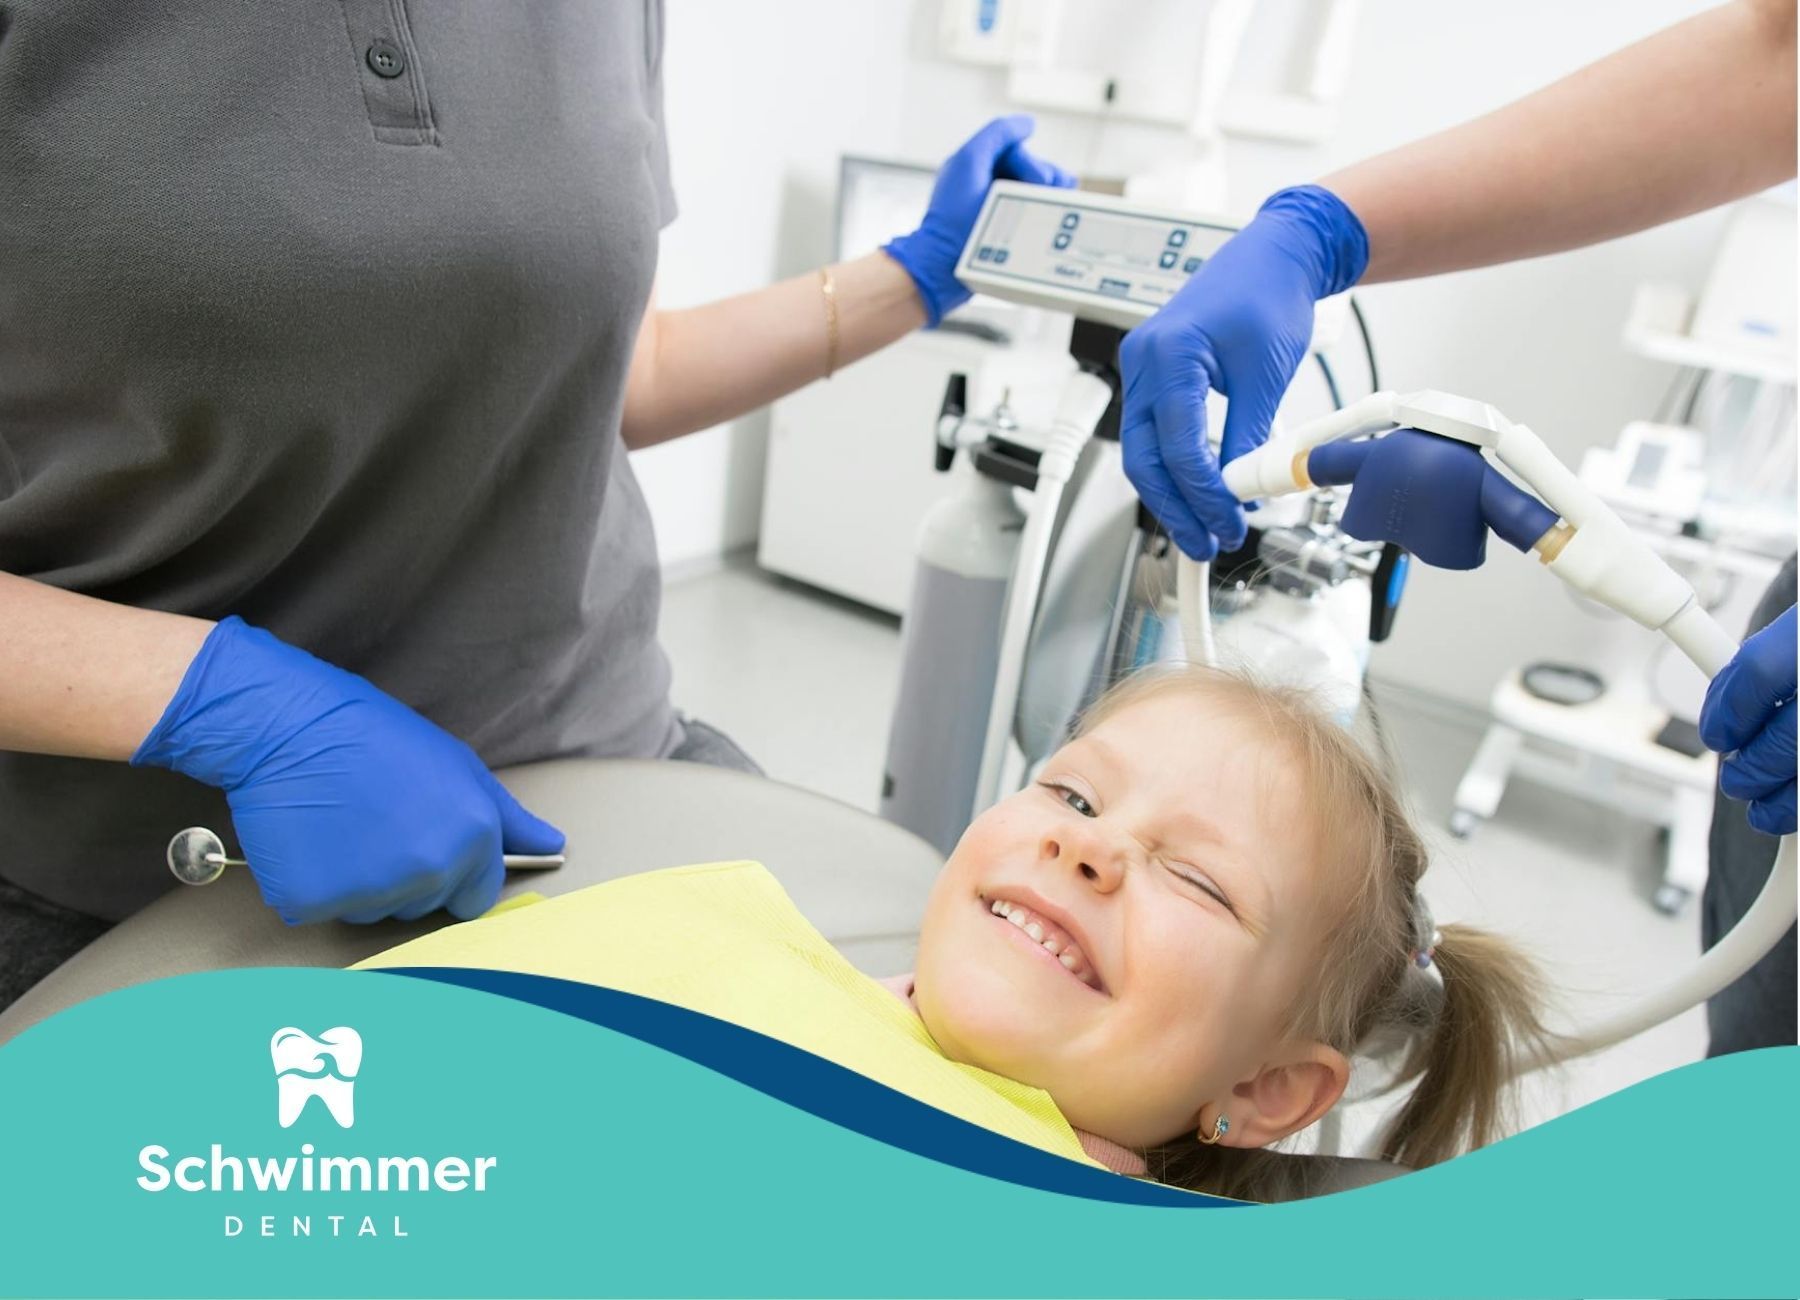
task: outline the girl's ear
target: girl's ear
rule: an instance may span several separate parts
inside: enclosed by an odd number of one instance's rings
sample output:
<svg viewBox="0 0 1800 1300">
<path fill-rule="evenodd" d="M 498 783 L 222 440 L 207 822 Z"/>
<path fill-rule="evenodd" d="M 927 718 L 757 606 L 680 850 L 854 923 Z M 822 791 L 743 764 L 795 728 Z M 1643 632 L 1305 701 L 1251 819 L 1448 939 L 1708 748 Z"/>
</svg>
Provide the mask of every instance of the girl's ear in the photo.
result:
<svg viewBox="0 0 1800 1300">
<path fill-rule="evenodd" d="M 1349 1063 L 1341 1053 L 1322 1043 L 1297 1044 L 1283 1057 L 1263 1065 L 1255 1075 L 1235 1085 L 1228 1105 L 1217 1108 L 1229 1117 L 1229 1131 L 1222 1141 L 1228 1145 L 1249 1148 L 1266 1146 L 1308 1126 L 1325 1114 L 1341 1098 L 1348 1081 Z"/>
</svg>

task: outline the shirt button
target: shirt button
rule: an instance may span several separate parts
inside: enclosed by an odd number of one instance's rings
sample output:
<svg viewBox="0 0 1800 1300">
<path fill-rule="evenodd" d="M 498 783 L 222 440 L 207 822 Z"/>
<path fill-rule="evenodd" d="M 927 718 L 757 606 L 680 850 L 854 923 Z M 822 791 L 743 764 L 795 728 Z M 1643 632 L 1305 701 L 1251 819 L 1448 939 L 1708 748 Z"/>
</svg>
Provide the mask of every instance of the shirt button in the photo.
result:
<svg viewBox="0 0 1800 1300">
<path fill-rule="evenodd" d="M 397 78 L 405 72 L 406 62 L 403 52 L 394 44 L 385 40 L 376 40 L 369 46 L 366 57 L 367 64 L 375 74 L 385 79 Z"/>
</svg>

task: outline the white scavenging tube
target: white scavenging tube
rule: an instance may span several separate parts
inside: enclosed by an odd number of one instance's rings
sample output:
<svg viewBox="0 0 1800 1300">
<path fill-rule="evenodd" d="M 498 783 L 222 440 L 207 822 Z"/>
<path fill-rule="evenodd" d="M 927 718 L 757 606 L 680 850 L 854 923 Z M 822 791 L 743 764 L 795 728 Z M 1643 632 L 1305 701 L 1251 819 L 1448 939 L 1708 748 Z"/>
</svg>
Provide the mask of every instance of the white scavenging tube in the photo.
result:
<svg viewBox="0 0 1800 1300">
<path fill-rule="evenodd" d="M 1324 443 L 1395 427 L 1394 417 L 1399 399 L 1393 392 L 1382 391 L 1369 396 L 1335 412 L 1288 431 L 1275 433 L 1263 446 L 1236 459 L 1222 468 L 1222 478 L 1227 488 L 1243 502 L 1282 495 L 1306 488 L 1308 484 L 1294 479 L 1292 472 L 1296 457 Z"/>
<path fill-rule="evenodd" d="M 1737 652 L 1739 645 L 1710 615 L 1697 599 L 1692 599 L 1659 629 L 1666 636 L 1710 679 L 1716 676 Z"/>
<path fill-rule="evenodd" d="M 1112 398 L 1111 386 L 1092 375 L 1079 371 L 1068 378 L 1037 471 L 1037 481 L 1007 599 L 994 687 L 971 815 L 978 816 L 1001 797 L 1000 782 L 1017 709 L 1024 664 L 1063 492 L 1089 439 Z"/>
<path fill-rule="evenodd" d="M 1183 555 L 1178 564 L 1177 591 L 1184 650 L 1188 662 L 1211 667 L 1218 667 L 1218 656 L 1211 615 L 1209 585 L 1209 562 L 1195 560 Z"/>
</svg>

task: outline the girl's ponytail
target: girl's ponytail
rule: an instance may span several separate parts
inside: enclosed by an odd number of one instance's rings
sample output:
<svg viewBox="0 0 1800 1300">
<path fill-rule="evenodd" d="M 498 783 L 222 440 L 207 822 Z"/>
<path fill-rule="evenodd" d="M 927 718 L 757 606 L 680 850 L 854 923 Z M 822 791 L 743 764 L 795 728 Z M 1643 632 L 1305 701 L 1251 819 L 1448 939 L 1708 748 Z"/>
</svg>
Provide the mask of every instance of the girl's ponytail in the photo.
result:
<svg viewBox="0 0 1800 1300">
<path fill-rule="evenodd" d="M 1417 1169 L 1499 1138 L 1506 1128 L 1506 1102 L 1517 1061 L 1549 1036 L 1539 1017 L 1544 984 L 1535 966 L 1513 945 L 1501 937 L 1465 926 L 1447 925 L 1434 933 L 1435 946 L 1420 949 L 1425 961 L 1407 973 L 1406 979 L 1442 981 L 1430 1023 L 1419 1026 L 1396 1084 L 1418 1079 L 1416 1086 L 1383 1137 L 1381 1157 Z"/>
</svg>

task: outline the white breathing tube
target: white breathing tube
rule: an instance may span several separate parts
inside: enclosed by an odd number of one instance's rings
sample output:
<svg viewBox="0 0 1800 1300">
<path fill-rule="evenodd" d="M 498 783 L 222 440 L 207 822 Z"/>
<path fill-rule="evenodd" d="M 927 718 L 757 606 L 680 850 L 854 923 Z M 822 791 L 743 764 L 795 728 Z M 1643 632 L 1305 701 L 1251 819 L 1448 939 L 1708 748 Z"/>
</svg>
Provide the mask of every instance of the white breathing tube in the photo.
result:
<svg viewBox="0 0 1800 1300">
<path fill-rule="evenodd" d="M 1529 428 L 1511 423 L 1492 407 L 1441 393 L 1379 393 L 1277 438 L 1225 467 L 1225 483 L 1244 501 L 1308 489 L 1304 457 L 1313 447 L 1347 437 L 1411 426 L 1489 449 L 1562 517 L 1534 548 L 1548 569 L 1577 589 L 1668 638 L 1711 680 L 1729 662 L 1739 647 L 1700 604 L 1691 587 L 1558 460 Z M 1782 837 L 1771 874 L 1749 911 L 1710 949 L 1672 979 L 1627 1006 L 1535 1050 L 1518 1064 L 1520 1075 L 1603 1049 L 1659 1025 L 1708 999 L 1742 976 L 1783 937 L 1796 920 L 1796 846 L 1792 834 Z M 1178 581 L 1182 628 L 1189 656 L 1211 663 L 1215 658 L 1204 566 L 1182 559 Z"/>
<path fill-rule="evenodd" d="M 1012 733 L 1025 660 L 1062 495 L 1082 453 L 1112 399 L 1112 387 L 1092 374 L 1077 371 L 1067 379 L 1037 471 L 1037 483 L 1022 538 L 1003 620 L 996 675 L 972 811 L 977 816 L 998 800 L 1008 741 Z"/>
</svg>

